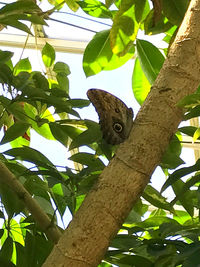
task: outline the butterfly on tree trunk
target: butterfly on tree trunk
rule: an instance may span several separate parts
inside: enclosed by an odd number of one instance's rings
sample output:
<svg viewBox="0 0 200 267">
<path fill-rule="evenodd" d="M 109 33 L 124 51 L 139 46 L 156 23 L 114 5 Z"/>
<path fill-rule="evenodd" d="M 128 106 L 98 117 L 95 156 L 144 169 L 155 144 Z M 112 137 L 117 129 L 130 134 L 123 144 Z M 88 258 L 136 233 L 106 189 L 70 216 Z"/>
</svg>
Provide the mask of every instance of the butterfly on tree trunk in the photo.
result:
<svg viewBox="0 0 200 267">
<path fill-rule="evenodd" d="M 103 136 L 107 143 L 114 145 L 119 144 L 125 141 L 128 137 L 130 133 L 133 123 L 133 112 L 132 108 L 128 108 L 123 101 L 111 94 L 103 90 L 97 89 L 89 89 L 87 92 L 87 96 L 94 106 L 99 116 L 99 121 L 101 129 Z"/>
</svg>

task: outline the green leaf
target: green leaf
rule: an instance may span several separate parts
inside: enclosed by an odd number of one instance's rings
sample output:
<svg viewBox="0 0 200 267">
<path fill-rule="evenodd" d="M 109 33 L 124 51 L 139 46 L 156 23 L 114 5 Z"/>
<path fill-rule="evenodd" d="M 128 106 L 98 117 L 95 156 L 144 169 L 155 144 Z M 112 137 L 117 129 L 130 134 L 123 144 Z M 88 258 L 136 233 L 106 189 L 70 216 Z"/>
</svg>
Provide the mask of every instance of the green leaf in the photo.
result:
<svg viewBox="0 0 200 267">
<path fill-rule="evenodd" d="M 21 148 L 16 148 L 5 151 L 4 154 L 14 157 L 14 158 L 26 161 L 31 162 L 37 165 L 42 166 L 48 169 L 49 168 L 54 168 L 54 166 L 43 154 L 36 150 L 32 148 L 28 147 L 19 147 Z"/>
<path fill-rule="evenodd" d="M 9 51 L 1 51 L 0 49 L 0 64 L 4 63 L 10 60 L 14 53 Z"/>
<path fill-rule="evenodd" d="M 126 251 L 127 251 L 135 246 L 141 245 L 141 241 L 136 238 L 135 236 L 131 236 L 124 234 L 119 234 L 121 235 L 117 235 L 111 242 L 111 245 L 110 246 L 112 247 Z"/>
<path fill-rule="evenodd" d="M 32 72 L 32 78 L 36 87 L 41 89 L 45 91 L 48 91 L 49 89 L 49 83 L 45 76 L 43 75 L 39 72 Z"/>
<path fill-rule="evenodd" d="M 53 71 L 57 73 L 63 73 L 67 75 L 68 76 L 71 72 L 69 67 L 66 63 L 62 62 L 56 62 L 53 68 Z"/>
<path fill-rule="evenodd" d="M 179 26 L 184 16 L 188 6 L 189 2 L 189 0 L 178 0 L 180 1 L 173 0 L 169 1 L 167 0 L 163 0 L 162 2 L 163 12 L 167 18 L 168 18 L 171 23 L 176 25 Z"/>
<path fill-rule="evenodd" d="M 175 194 L 179 196 L 179 200 L 181 204 L 190 215 L 192 218 L 194 214 L 194 200 L 195 200 L 194 196 L 194 192 L 189 190 L 183 194 L 182 194 L 185 183 L 181 180 L 180 179 L 173 183 L 172 187 L 175 193 Z"/>
<path fill-rule="evenodd" d="M 145 75 L 150 83 L 151 84 L 153 84 L 164 62 L 164 57 L 161 53 L 158 48 L 157 48 L 151 43 L 147 41 L 138 39 L 137 40 L 136 44 L 138 56 L 142 70 L 143 70 Z"/>
<path fill-rule="evenodd" d="M 171 29 L 173 25 L 172 25 L 166 17 L 162 14 L 160 16 L 159 20 L 158 20 L 155 25 L 155 15 L 154 10 L 151 10 L 146 18 L 144 22 L 144 26 L 145 34 L 148 35 L 153 35 L 165 32 Z"/>
<path fill-rule="evenodd" d="M 108 30 L 97 33 L 89 43 L 86 48 L 84 53 L 83 62 L 83 68 L 85 73 L 87 77 L 98 73 L 104 69 L 108 64 L 112 57 L 112 52 L 110 47 L 109 36 L 109 31 Z"/>
<path fill-rule="evenodd" d="M 168 211 L 173 211 L 172 205 L 168 202 L 167 202 L 166 198 L 161 195 L 156 189 L 149 185 L 147 185 L 144 192 L 142 196 L 143 196 L 145 200 L 146 200 L 150 203 L 156 207 L 160 208 L 161 209 L 170 210 Z"/>
<path fill-rule="evenodd" d="M 149 2 L 146 0 L 135 0 L 135 13 L 136 21 L 139 23 L 143 21 L 149 12 L 150 10 Z"/>
<path fill-rule="evenodd" d="M 53 64 L 55 60 L 55 51 L 53 47 L 48 43 L 46 43 L 42 50 L 42 58 L 44 63 L 46 67 L 51 67 Z"/>
<path fill-rule="evenodd" d="M 184 167 L 179 169 L 175 171 L 170 175 L 169 176 L 167 180 L 162 187 L 161 192 L 163 192 L 166 188 L 174 183 L 178 180 L 186 175 L 191 174 L 194 172 L 199 171 L 200 169 L 200 160 L 199 160 L 193 165 L 188 167 Z"/>
<path fill-rule="evenodd" d="M 114 54 L 117 54 L 121 56 L 125 55 L 126 52 L 129 51 L 130 47 L 135 39 L 139 28 L 139 25 L 135 19 L 134 15 L 135 11 L 135 7 L 134 5 L 129 8 L 129 9 L 124 11 L 125 8 L 126 10 L 126 6 L 122 5 L 120 9 L 116 15 L 115 15 L 112 28 L 110 34 L 110 38 L 112 50 Z"/>
<path fill-rule="evenodd" d="M 177 195 L 176 196 L 171 203 L 172 204 L 174 205 L 185 192 L 186 192 L 193 186 L 197 183 L 199 183 L 200 179 L 200 174 L 198 174 L 196 173 L 193 177 L 186 182 L 183 187 L 181 192 Z"/>
<path fill-rule="evenodd" d="M 136 255 L 125 255 L 121 253 L 119 253 L 118 258 L 116 254 L 113 258 L 110 259 L 110 258 L 107 259 L 106 257 L 106 260 L 113 264 L 121 267 L 128 266 L 132 266 L 133 261 L 134 262 L 134 266 L 140 267 L 138 266 L 152 267 L 153 262 L 144 257 Z"/>
<path fill-rule="evenodd" d="M 13 241 L 11 237 L 9 235 L 6 240 L 4 242 L 2 247 L 0 251 L 0 257 L 4 259 L 5 260 L 11 260 L 12 255 L 13 251 Z"/>
<path fill-rule="evenodd" d="M 140 65 L 139 59 L 137 58 L 136 58 L 133 72 L 132 79 L 132 87 L 134 95 L 137 101 L 140 105 L 143 103 L 147 96 L 150 90 L 150 84 L 147 79 Z"/>
<path fill-rule="evenodd" d="M 184 162 L 180 157 L 181 152 L 182 148 L 180 141 L 176 135 L 175 134 L 172 138 L 172 139 L 169 144 L 167 149 L 162 157 L 161 164 L 162 168 L 173 169 L 177 168 L 180 165 L 184 163 Z"/>
<path fill-rule="evenodd" d="M 75 12 L 79 9 L 79 6 L 75 0 L 65 0 L 66 3 L 71 10 Z"/>
<path fill-rule="evenodd" d="M 127 62 L 127 61 L 133 57 L 135 50 L 134 46 L 131 46 L 129 50 L 125 55 L 120 57 L 114 54 L 113 53 L 111 49 L 110 42 L 110 32 L 109 30 L 105 30 L 96 34 L 87 46 L 84 53 L 83 62 L 83 68 L 85 73 L 87 77 L 98 73 L 103 70 L 112 70 L 117 68 L 121 66 Z"/>
<path fill-rule="evenodd" d="M 28 122 L 28 118 L 25 112 L 23 107 L 20 103 L 12 101 L 9 99 L 5 97 L 1 96 L 0 97 L 0 102 L 8 112 L 14 115 L 15 119 L 26 122 Z"/>
<path fill-rule="evenodd" d="M 66 103 L 72 104 L 70 105 L 74 108 L 81 108 L 89 106 L 91 102 L 89 100 L 85 99 L 70 99 L 66 101 L 68 102 Z"/>
<path fill-rule="evenodd" d="M 6 209 L 6 213 L 7 213 L 10 219 L 12 218 L 14 214 L 16 215 L 23 211 L 24 209 L 24 202 L 21 200 L 19 198 L 16 194 L 8 185 L 4 183 L 0 183 L 0 190 L 1 200 L 4 205 L 5 209 Z"/>
<path fill-rule="evenodd" d="M 187 120 L 192 119 L 190 118 L 195 118 L 200 116 L 200 105 L 197 105 L 197 106 L 191 109 L 184 115 L 184 119 Z"/>
<path fill-rule="evenodd" d="M 56 140 L 60 141 L 63 145 L 67 147 L 68 146 L 69 138 L 70 137 L 72 139 L 76 138 L 82 131 L 75 127 L 74 127 L 67 125 L 60 125 L 55 122 L 53 122 L 49 124 L 51 131 L 53 135 L 56 139 Z"/>
<path fill-rule="evenodd" d="M 72 155 L 69 159 L 73 161 L 77 162 L 83 165 L 85 165 L 89 167 L 89 169 L 94 170 L 103 170 L 105 166 L 104 164 L 99 158 L 92 154 L 86 153 L 79 153 Z"/>
<path fill-rule="evenodd" d="M 19 73 L 24 71 L 27 72 L 31 72 L 32 70 L 31 64 L 28 58 L 24 58 L 26 59 L 20 59 L 22 60 L 18 61 L 14 68 L 14 75 L 18 75 Z"/>
<path fill-rule="evenodd" d="M 107 8 L 102 2 L 95 0 L 85 0 L 83 1 L 79 1 L 77 2 L 84 12 L 89 15 L 94 17 L 101 18 L 111 18 L 112 20 L 112 12 L 108 9 Z"/>
<path fill-rule="evenodd" d="M 5 133 L 2 140 L 1 139 L 1 144 L 6 144 L 4 143 L 10 142 L 20 136 L 23 136 L 30 126 L 30 124 L 22 122 L 17 122 L 15 123 L 10 127 L 8 129 Z"/>
<path fill-rule="evenodd" d="M 197 128 L 193 126 L 184 126 L 186 127 L 181 127 L 177 129 L 180 131 L 180 132 L 190 136 L 193 137 L 194 134 Z"/>
<path fill-rule="evenodd" d="M 191 107 L 199 106 L 200 102 L 200 93 L 196 93 L 188 95 L 179 101 L 177 105 L 180 107 L 190 108 Z"/>
<path fill-rule="evenodd" d="M 5 64 L 0 64 L 0 82 L 2 83 L 11 84 L 13 80 L 13 74 L 10 68 Z"/>
<path fill-rule="evenodd" d="M 28 14 L 31 10 L 31 12 L 35 11 L 33 12 L 41 11 L 41 10 L 34 2 L 25 0 L 21 0 L 10 4 L 6 4 L 3 8 L 0 9 L 0 15 L 4 15 L 3 14 L 7 16 L 14 13 L 14 14 L 25 13 L 27 12 Z"/>
<path fill-rule="evenodd" d="M 1 19 L 1 15 L 0 17 L 0 24 L 2 24 L 13 27 L 14 28 L 16 28 L 25 32 L 32 35 L 32 33 L 29 28 L 30 27 L 28 27 L 23 23 L 14 19 L 9 19 L 7 18 Z"/>
<path fill-rule="evenodd" d="M 64 90 L 66 93 L 69 93 L 69 80 L 65 73 L 59 72 L 56 76 L 56 78 L 59 84 L 60 89 Z"/>
<path fill-rule="evenodd" d="M 200 128 L 197 128 L 197 129 L 194 134 L 193 137 L 193 142 L 195 142 L 198 138 L 199 140 L 200 134 Z"/>
<path fill-rule="evenodd" d="M 70 145 L 69 150 L 70 148 L 70 150 L 84 145 L 88 145 L 94 143 L 92 142 L 97 142 L 102 139 L 102 134 L 100 130 L 99 124 L 95 123 L 96 124 L 91 125 L 91 127 L 87 128 L 89 129 L 83 132 L 74 139 Z"/>
</svg>

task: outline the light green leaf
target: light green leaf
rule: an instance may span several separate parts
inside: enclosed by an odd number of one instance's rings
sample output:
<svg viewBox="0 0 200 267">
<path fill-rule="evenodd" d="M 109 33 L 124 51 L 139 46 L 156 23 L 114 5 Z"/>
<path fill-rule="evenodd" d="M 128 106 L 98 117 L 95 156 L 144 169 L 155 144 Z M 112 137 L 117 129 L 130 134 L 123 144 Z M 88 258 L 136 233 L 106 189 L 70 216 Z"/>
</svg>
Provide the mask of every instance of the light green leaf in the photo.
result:
<svg viewBox="0 0 200 267">
<path fill-rule="evenodd" d="M 140 65 L 139 59 L 137 58 L 136 58 L 133 72 L 132 79 L 132 87 L 134 95 L 137 101 L 140 105 L 143 103 L 147 96 L 150 90 L 151 85 L 150 84 L 145 75 Z"/>
<path fill-rule="evenodd" d="M 139 24 L 137 22 L 135 18 L 135 7 L 133 4 L 129 9 L 124 11 L 125 7 L 123 5 L 120 9 L 116 15 L 115 15 L 112 28 L 110 34 L 110 38 L 112 50 L 114 54 L 117 54 L 121 56 L 125 55 L 126 52 L 129 51 L 130 47 L 135 39 L 139 28 Z"/>
<path fill-rule="evenodd" d="M 26 71 L 24 72 L 29 72 L 29 74 L 32 70 L 31 64 L 28 58 L 23 58 L 25 59 L 20 59 L 22 60 L 18 61 L 14 68 L 14 75 L 18 75 L 21 72 Z"/>
<path fill-rule="evenodd" d="M 95 0 L 86 0 L 82 1 L 79 1 L 77 2 L 85 13 L 91 16 L 99 18 L 112 18 L 112 12 L 108 9 L 107 8 L 102 2 Z"/>
<path fill-rule="evenodd" d="M 129 50 L 125 55 L 120 57 L 120 56 L 113 54 L 110 44 L 110 32 L 111 31 L 108 30 L 97 33 L 94 37 L 90 42 L 86 48 L 85 51 L 83 59 L 83 68 L 85 73 L 87 77 L 98 73 L 103 70 L 112 70 L 117 68 L 121 66 L 127 62 L 127 61 L 133 57 L 135 50 L 134 46 L 131 46 Z"/>
<path fill-rule="evenodd" d="M 143 40 L 137 39 L 136 45 L 137 49 L 138 56 L 140 63 L 141 66 L 145 74 L 145 75 L 150 83 L 151 84 L 153 84 L 164 62 L 164 57 L 157 47 L 156 47 L 151 43 L 145 40 Z"/>
<path fill-rule="evenodd" d="M 200 128 L 198 128 L 195 132 L 193 136 L 193 142 L 195 142 L 200 136 Z"/>
<path fill-rule="evenodd" d="M 79 9 L 79 6 L 75 0 L 65 0 L 66 3 L 71 10 L 75 12 Z"/>
<path fill-rule="evenodd" d="M 51 67 L 53 64 L 55 60 L 55 51 L 53 47 L 48 43 L 46 43 L 42 50 L 42 58 L 44 63 L 46 67 Z"/>
</svg>

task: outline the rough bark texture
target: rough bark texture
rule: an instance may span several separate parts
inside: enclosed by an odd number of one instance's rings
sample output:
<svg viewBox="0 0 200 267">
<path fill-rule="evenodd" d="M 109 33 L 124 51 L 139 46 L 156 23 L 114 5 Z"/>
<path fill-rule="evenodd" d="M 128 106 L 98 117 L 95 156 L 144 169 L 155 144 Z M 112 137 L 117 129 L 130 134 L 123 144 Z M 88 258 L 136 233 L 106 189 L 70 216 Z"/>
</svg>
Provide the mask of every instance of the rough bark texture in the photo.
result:
<svg viewBox="0 0 200 267">
<path fill-rule="evenodd" d="M 149 180 L 151 175 L 155 168 L 160 162 L 162 156 L 172 136 L 175 132 L 182 118 L 182 112 L 175 104 L 185 96 L 194 92 L 197 88 L 200 82 L 200 47 L 199 43 L 200 37 L 200 0 L 192 0 L 184 20 L 161 71 L 149 95 L 137 116 L 130 136 L 128 140 L 120 146 L 115 156 L 110 163 L 104 170 L 97 184 L 88 195 L 67 229 L 42 267 L 86 267 L 97 266 L 103 257 L 109 245 L 110 240 L 114 237 L 129 212 L 142 193 Z"/>
</svg>

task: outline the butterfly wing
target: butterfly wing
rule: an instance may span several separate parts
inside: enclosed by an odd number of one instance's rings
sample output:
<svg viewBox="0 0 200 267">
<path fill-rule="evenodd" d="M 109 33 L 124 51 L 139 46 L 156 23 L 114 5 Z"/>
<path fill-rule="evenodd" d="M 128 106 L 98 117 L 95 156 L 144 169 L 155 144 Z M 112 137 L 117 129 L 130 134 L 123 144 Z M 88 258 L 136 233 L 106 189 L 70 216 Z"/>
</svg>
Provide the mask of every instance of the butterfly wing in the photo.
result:
<svg viewBox="0 0 200 267">
<path fill-rule="evenodd" d="M 101 129 L 103 134 L 103 138 L 107 141 L 107 143 L 115 145 L 115 144 L 119 144 L 128 138 L 133 124 L 133 112 L 132 108 L 128 108 L 120 99 L 109 93 L 99 89 L 90 89 L 87 93 L 88 97 L 94 106 L 99 116 L 99 121 Z"/>
</svg>

